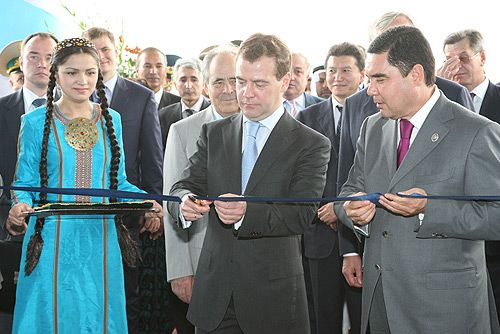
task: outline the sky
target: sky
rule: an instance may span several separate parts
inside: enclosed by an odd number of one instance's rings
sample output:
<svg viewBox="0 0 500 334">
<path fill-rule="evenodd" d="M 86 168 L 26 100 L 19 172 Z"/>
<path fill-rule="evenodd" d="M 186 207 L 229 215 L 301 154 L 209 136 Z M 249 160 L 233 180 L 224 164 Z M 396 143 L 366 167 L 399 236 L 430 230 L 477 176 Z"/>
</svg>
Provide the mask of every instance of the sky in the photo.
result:
<svg viewBox="0 0 500 334">
<path fill-rule="evenodd" d="M 345 41 L 368 46 L 368 35 L 370 24 L 386 11 L 399 11 L 407 13 L 428 39 L 433 49 L 437 65 L 443 62 L 442 42 L 449 33 L 468 28 L 478 29 L 484 36 L 487 58 L 485 68 L 487 76 L 495 83 L 500 81 L 500 47 L 498 40 L 497 12 L 493 7 L 494 1 L 478 0 L 474 1 L 386 0 L 381 1 L 365 0 L 348 1 L 290 0 L 255 0 L 251 1 L 225 0 L 156 1 L 150 0 L 107 0 L 6 0 L 11 1 L 26 1 L 44 9 L 63 21 L 64 25 L 60 38 L 73 37 L 81 32 L 77 24 L 82 21 L 87 24 L 106 27 L 117 35 L 123 33 L 127 44 L 132 48 L 136 46 L 142 48 L 154 46 L 169 54 L 174 54 L 184 57 L 197 57 L 201 50 L 211 45 L 224 43 L 236 39 L 244 39 L 256 32 L 275 34 L 284 40 L 293 52 L 300 52 L 308 58 L 312 67 L 322 64 L 330 46 Z M 66 6 L 75 13 L 75 17 L 69 15 L 62 5 Z"/>
</svg>

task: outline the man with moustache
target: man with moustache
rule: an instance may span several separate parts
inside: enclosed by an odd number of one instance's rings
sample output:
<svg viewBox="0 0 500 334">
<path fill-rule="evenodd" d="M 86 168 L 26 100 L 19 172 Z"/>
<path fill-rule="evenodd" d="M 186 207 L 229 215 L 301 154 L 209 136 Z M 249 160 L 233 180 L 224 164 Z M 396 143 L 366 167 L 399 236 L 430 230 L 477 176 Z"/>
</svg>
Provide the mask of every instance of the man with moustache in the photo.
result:
<svg viewBox="0 0 500 334">
<path fill-rule="evenodd" d="M 200 60 L 193 58 L 182 58 L 177 60 L 174 66 L 173 73 L 174 84 L 176 89 L 181 97 L 181 101 L 160 109 L 159 114 L 162 133 L 162 139 L 165 146 L 169 131 L 171 125 L 182 119 L 190 116 L 206 108 L 210 105 L 210 101 L 202 95 L 203 83 L 203 77 Z"/>
<path fill-rule="evenodd" d="M 237 49 L 231 46 L 214 48 L 206 54 L 203 61 L 203 68 L 204 88 L 213 104 L 192 116 L 175 123 L 171 126 L 167 140 L 164 163 L 164 193 L 168 193 L 173 184 L 181 178 L 183 170 L 189 166 L 189 159 L 196 151 L 196 143 L 203 124 L 230 116 L 239 112 L 239 106 L 236 98 L 235 83 L 235 68 Z M 189 302 L 190 303 L 195 274 L 208 222 L 207 215 L 197 221 L 190 223 L 188 228 L 184 229 L 177 226 L 175 219 L 165 211 L 165 240 L 167 271 L 167 278 L 171 284 L 172 290 L 182 302 L 175 301 L 172 306 L 176 312 L 182 312 L 185 318 Z M 178 325 L 176 327 L 179 334 L 188 331 Z"/>
</svg>

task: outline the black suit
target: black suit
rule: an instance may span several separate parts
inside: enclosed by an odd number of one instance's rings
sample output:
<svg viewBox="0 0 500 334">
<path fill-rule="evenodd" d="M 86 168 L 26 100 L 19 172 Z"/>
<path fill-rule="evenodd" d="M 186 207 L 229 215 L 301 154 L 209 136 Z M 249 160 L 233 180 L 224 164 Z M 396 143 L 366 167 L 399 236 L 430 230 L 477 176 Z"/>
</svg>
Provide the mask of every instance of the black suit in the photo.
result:
<svg viewBox="0 0 500 334">
<path fill-rule="evenodd" d="M 486 241 L 485 244 L 486 260 L 494 295 L 498 315 L 500 320 L 500 241 Z M 479 111 L 479 114 L 495 122 L 500 123 L 500 87 L 490 82 L 487 89 Z"/>
<path fill-rule="evenodd" d="M 118 76 L 111 100 L 110 107 L 120 113 L 122 122 L 122 133 L 125 156 L 125 164 L 128 181 L 149 193 L 161 194 L 162 190 L 163 154 L 162 155 L 161 133 L 158 116 L 157 105 L 152 91 L 136 83 Z M 127 300 L 127 314 L 129 333 L 139 333 L 139 315 L 142 308 L 139 296 L 139 272 L 138 268 L 133 269 L 124 264 L 125 283 Z M 133 238 L 139 243 L 139 216 L 128 216 L 125 222 Z M 157 244 L 160 248 L 164 242 L 158 239 Z M 162 265 L 163 260 L 157 264 Z M 151 302 L 146 301 L 149 305 Z"/>
<path fill-rule="evenodd" d="M 23 88 L 21 90 L 1 98 L 0 99 L 0 157 L 0 174 L 2 175 L 5 185 L 11 185 L 13 180 L 17 158 L 17 146 L 20 124 L 20 117 L 25 114 L 23 95 Z M 4 226 L 10 207 L 10 192 L 6 191 L 0 198 L 0 225 Z M 3 228 L 0 231 L 0 239 L 4 239 Z"/>
<path fill-rule="evenodd" d="M 176 122 L 183 119 L 182 110 L 182 106 L 180 101 L 170 105 L 159 110 L 159 114 L 161 129 L 163 148 L 165 148 L 166 141 L 168 136 L 168 132 L 171 125 Z M 209 106 L 210 106 L 210 101 L 203 97 L 203 102 L 200 110 L 203 110 Z"/>
<path fill-rule="evenodd" d="M 209 214 L 209 222 L 197 270 L 188 317 L 196 326 L 205 331 L 212 331 L 221 323 L 232 299 L 239 327 L 246 333 L 300 334 L 309 333 L 306 299 L 299 237 L 316 212 L 316 205 L 248 203 L 241 227 L 235 232 L 233 226 L 222 224 L 213 208 Z M 246 188 L 245 196 L 307 197 L 320 196 L 324 187 L 330 148 L 328 139 L 298 122 L 285 112 L 272 131 L 255 164 Z M 190 159 L 191 165 L 184 172 L 183 179 L 173 186 L 171 194 L 181 196 L 188 192 L 215 196 L 226 193 L 241 194 L 242 114 L 204 124 L 197 144 L 198 150 Z M 169 202 L 169 210 L 173 217 L 178 217 L 178 205 Z"/>
<path fill-rule="evenodd" d="M 314 305 L 316 328 L 316 333 L 320 334 L 327 333 L 342 333 L 342 324 L 344 297 L 346 297 L 350 311 L 351 333 L 359 333 L 360 329 L 361 289 L 349 288 L 342 274 L 342 259 L 339 253 L 338 237 L 337 232 L 318 219 L 317 214 L 304 231 L 304 253 L 309 261 L 310 274 Z M 338 146 L 338 139 L 335 135 L 335 128 L 332 97 L 321 102 L 308 107 L 298 113 L 297 120 L 326 136 L 330 139 L 331 145 L 330 158 L 325 189 L 322 197 L 333 197 L 337 195 Z"/>
<path fill-rule="evenodd" d="M 167 90 L 163 90 L 162 96 L 159 104 L 158 105 L 158 110 L 162 108 L 181 101 L 181 100 L 180 96 L 176 95 L 166 91 Z"/>
</svg>

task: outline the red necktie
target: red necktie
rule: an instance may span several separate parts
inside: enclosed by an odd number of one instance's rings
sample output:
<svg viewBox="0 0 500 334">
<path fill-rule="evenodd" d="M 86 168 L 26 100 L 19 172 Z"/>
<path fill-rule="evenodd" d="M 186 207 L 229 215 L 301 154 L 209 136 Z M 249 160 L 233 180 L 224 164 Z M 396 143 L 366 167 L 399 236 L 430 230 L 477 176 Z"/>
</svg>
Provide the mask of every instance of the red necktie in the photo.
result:
<svg viewBox="0 0 500 334">
<path fill-rule="evenodd" d="M 413 124 L 409 121 L 405 119 L 401 119 L 400 122 L 400 140 L 397 151 L 397 167 L 399 168 L 403 160 L 409 149 L 410 145 L 410 139 L 413 127 Z"/>
</svg>

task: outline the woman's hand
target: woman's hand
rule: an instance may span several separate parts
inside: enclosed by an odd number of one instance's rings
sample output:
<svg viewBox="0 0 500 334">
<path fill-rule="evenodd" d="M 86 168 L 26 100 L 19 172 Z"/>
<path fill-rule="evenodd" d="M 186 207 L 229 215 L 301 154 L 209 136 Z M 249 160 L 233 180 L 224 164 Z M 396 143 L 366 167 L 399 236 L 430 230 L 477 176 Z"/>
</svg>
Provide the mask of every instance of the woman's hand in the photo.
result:
<svg viewBox="0 0 500 334">
<path fill-rule="evenodd" d="M 27 228 L 26 219 L 28 213 L 34 211 L 31 206 L 25 203 L 18 203 L 11 208 L 6 222 L 6 228 L 11 235 L 16 236 L 21 235 L 25 233 Z"/>
<path fill-rule="evenodd" d="M 151 235 L 151 239 L 156 240 L 163 232 L 163 210 L 162 206 L 155 201 L 151 201 L 153 204 L 154 211 L 149 211 L 145 213 L 145 221 L 143 226 L 140 231 L 140 233 L 148 231 Z"/>
</svg>

